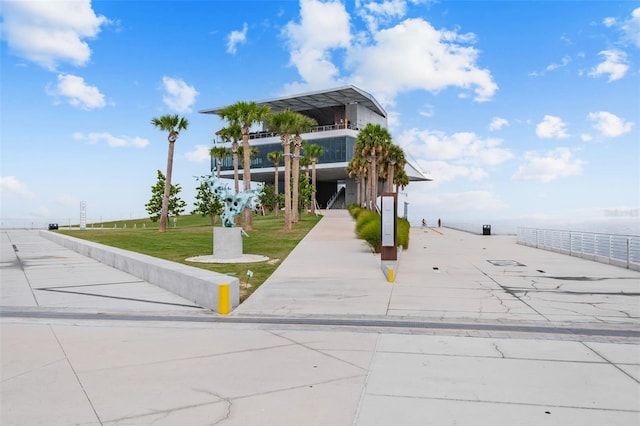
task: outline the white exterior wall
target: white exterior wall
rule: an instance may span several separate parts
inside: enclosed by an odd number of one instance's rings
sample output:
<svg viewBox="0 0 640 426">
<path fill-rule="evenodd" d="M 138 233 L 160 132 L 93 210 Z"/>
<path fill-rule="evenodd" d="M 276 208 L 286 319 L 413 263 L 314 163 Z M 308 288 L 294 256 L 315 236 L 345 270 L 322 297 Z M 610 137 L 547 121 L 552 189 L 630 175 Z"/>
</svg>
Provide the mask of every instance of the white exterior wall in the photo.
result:
<svg viewBox="0 0 640 426">
<path fill-rule="evenodd" d="M 387 127 L 387 122 L 386 118 L 379 115 L 368 108 L 362 105 L 358 104 L 350 104 L 346 106 L 346 115 L 349 123 L 356 124 L 359 129 L 363 128 L 369 123 L 378 124 L 385 128 Z"/>
</svg>

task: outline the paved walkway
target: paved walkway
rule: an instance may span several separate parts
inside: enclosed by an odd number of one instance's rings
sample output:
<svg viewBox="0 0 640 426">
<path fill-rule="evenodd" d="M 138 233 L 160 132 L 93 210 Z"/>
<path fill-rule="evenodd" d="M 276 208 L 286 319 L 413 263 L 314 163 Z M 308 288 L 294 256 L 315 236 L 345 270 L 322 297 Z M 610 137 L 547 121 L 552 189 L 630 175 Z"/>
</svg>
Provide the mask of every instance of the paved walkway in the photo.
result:
<svg viewBox="0 0 640 426">
<path fill-rule="evenodd" d="M 570 425 L 640 425 L 640 273 L 515 244 L 514 237 L 472 235 L 447 229 L 412 229 L 410 250 L 402 252 L 394 285 L 387 283 L 376 257 L 353 234 L 353 221 L 343 212 L 329 212 L 255 294 L 227 317 L 216 316 L 156 287 L 50 243 L 33 231 L 1 231 L 1 349 L 0 424 L 5 425 L 132 425 L 153 424 L 176 425 L 450 425 Z"/>
</svg>

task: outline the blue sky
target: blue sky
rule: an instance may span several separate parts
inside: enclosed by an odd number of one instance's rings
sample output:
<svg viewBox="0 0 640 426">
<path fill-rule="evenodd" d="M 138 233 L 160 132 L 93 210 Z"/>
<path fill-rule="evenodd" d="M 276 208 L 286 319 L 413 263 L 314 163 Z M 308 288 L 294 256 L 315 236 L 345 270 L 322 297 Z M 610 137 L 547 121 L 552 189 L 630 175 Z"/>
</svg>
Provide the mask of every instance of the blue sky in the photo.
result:
<svg viewBox="0 0 640 426">
<path fill-rule="evenodd" d="M 197 111 L 241 101 L 259 100 L 353 84 L 375 96 L 389 114 L 389 126 L 394 140 L 422 170 L 430 173 L 434 182 L 410 184 L 400 199 L 408 202 L 411 222 L 442 217 L 444 221 L 496 221 L 510 219 L 521 225 L 547 221 L 577 222 L 582 220 L 638 222 L 640 199 L 640 5 L 630 1 L 318 1 L 1 1 L 1 162 L 0 179 L 2 227 L 78 222 L 80 201 L 86 201 L 88 222 L 147 217 L 144 207 L 159 170 L 166 170 L 167 136 L 150 125 L 151 118 L 174 112 L 186 117 L 191 124 L 176 143 L 173 182 L 183 186 L 182 198 L 193 206 L 197 176 L 208 173 L 208 155 L 215 132 L 224 125 L 215 117 Z"/>
</svg>

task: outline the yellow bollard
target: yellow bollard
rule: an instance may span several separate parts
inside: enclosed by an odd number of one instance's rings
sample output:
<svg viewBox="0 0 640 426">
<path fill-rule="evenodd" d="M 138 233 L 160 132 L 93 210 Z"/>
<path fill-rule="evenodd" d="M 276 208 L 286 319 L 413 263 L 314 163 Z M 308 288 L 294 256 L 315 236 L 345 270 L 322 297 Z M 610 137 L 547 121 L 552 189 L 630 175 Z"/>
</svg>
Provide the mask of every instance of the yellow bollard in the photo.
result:
<svg viewBox="0 0 640 426">
<path fill-rule="evenodd" d="M 228 314 L 230 311 L 230 288 L 229 284 L 219 284 L 219 293 L 218 297 L 219 301 L 218 313 L 224 315 Z"/>
<path fill-rule="evenodd" d="M 388 274 L 388 280 L 390 283 L 394 283 L 394 271 L 393 269 L 389 269 Z"/>
</svg>

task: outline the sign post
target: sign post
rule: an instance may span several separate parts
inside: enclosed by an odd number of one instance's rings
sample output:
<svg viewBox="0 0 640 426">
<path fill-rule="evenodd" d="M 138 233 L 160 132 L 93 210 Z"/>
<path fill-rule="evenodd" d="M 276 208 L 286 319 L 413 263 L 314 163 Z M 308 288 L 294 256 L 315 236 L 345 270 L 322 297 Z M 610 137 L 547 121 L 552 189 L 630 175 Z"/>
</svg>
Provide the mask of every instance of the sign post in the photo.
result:
<svg viewBox="0 0 640 426">
<path fill-rule="evenodd" d="M 381 261 L 390 260 L 397 260 L 397 193 L 383 193 L 381 199 L 381 240 Z"/>
</svg>

